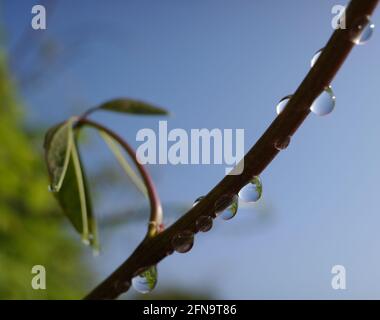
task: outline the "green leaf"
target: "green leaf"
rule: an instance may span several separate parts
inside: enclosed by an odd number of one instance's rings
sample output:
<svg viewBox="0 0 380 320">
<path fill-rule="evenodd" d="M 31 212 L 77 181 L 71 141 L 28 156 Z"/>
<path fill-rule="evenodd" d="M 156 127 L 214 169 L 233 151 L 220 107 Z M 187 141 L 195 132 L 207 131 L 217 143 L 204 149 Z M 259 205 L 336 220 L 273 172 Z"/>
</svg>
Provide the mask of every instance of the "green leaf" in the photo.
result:
<svg viewBox="0 0 380 320">
<path fill-rule="evenodd" d="M 146 197 L 147 197 L 147 189 L 144 183 L 140 177 L 141 176 L 137 175 L 131 166 L 126 159 L 121 151 L 118 143 L 110 136 L 105 132 L 103 131 L 99 131 L 99 133 L 110 149 L 113 153 L 116 158 L 123 169 L 132 182 L 142 194 Z"/>
<path fill-rule="evenodd" d="M 157 107 L 145 102 L 131 99 L 123 98 L 115 99 L 105 103 L 99 106 L 98 109 L 124 113 L 136 114 L 141 115 L 167 115 L 168 113 L 166 110 L 159 107 Z"/>
<path fill-rule="evenodd" d="M 59 124 L 53 127 L 46 133 L 44 145 L 45 151 L 45 157 L 47 165 L 50 178 L 50 186 L 51 190 L 55 192 L 59 191 L 62 185 L 68 165 L 71 152 L 73 138 L 72 123 L 76 119 L 72 118 L 67 121 Z"/>
<path fill-rule="evenodd" d="M 91 201 L 87 181 L 80 156 L 77 147 L 77 143 L 72 128 L 73 119 L 66 122 L 67 123 L 60 124 L 53 128 L 47 133 L 45 141 L 45 148 L 48 147 L 47 151 L 59 147 L 54 144 L 59 143 L 63 144 L 62 139 L 59 139 L 55 136 L 58 134 L 63 136 L 63 129 L 71 133 L 67 135 L 68 139 L 65 143 L 69 152 L 67 159 L 65 154 L 65 160 L 66 162 L 62 181 L 59 189 L 54 189 L 54 194 L 63 211 L 77 231 L 82 235 L 82 239 L 84 243 L 92 245 L 96 251 L 99 246 L 98 240 L 96 222 L 92 209 Z"/>
</svg>

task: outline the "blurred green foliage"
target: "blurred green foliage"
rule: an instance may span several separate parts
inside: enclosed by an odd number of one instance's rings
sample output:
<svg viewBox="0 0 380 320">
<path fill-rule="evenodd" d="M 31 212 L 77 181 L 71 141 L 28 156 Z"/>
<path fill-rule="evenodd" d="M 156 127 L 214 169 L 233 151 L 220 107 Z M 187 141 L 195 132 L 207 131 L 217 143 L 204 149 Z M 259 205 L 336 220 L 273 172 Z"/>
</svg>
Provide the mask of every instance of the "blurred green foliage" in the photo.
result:
<svg viewBox="0 0 380 320">
<path fill-rule="evenodd" d="M 89 279 L 88 268 L 81 259 L 79 246 L 71 240 L 62 220 L 53 197 L 48 193 L 48 184 L 46 172 L 42 159 L 42 151 L 23 127 L 22 105 L 18 99 L 8 71 L 4 52 L 0 50 L 0 299 L 73 299 L 82 297 L 84 293 L 84 288 Z M 33 266 L 38 264 L 46 267 L 46 290 L 33 290 L 31 286 L 32 277 L 31 270 Z"/>
</svg>

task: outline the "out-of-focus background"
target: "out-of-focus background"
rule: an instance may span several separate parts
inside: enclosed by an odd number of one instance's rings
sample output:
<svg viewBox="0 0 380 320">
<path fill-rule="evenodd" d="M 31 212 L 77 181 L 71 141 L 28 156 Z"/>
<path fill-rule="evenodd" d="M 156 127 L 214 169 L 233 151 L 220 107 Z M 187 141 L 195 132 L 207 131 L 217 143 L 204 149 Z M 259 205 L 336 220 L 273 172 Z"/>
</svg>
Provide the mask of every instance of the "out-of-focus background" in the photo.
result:
<svg viewBox="0 0 380 320">
<path fill-rule="evenodd" d="M 271 0 L 120 1 L 91 0 L 21 1 L 1 0 L 0 8 L 0 298 L 74 299 L 81 297 L 105 277 L 128 256 L 144 235 L 149 205 L 120 173 L 120 168 L 97 136 L 88 131 L 82 150 L 90 174 L 96 214 L 100 221 L 101 255 L 93 258 L 91 251 L 82 245 L 50 194 L 42 154 L 42 137 L 48 127 L 72 115 L 112 98 L 125 96 L 147 100 L 170 110 L 169 129 L 178 128 L 245 128 L 245 150 L 252 145 L 276 116 L 275 106 L 282 97 L 293 92 L 308 71 L 313 53 L 323 47 L 331 34 L 332 6 L 347 2 L 300 0 L 277 1 Z M 325 118 L 311 115 L 293 138 L 288 149 L 282 152 L 261 176 L 264 188 L 263 198 L 256 206 L 242 208 L 234 219 L 227 222 L 217 221 L 212 231 L 196 236 L 194 248 L 187 255 L 174 254 L 159 264 L 159 284 L 151 295 L 143 296 L 131 290 L 122 298 L 220 298 L 225 299 L 302 298 L 331 299 L 354 298 L 380 298 L 380 206 L 379 202 L 380 156 L 378 145 L 380 108 L 380 38 L 377 30 L 366 45 L 356 47 L 332 84 L 337 100 L 336 110 Z M 213 165 L 149 166 L 162 200 L 168 225 L 184 213 L 197 197 L 207 192 L 224 174 L 224 166 Z M 135 134 L 141 128 L 158 129 L 158 118 L 146 117 L 142 118 L 100 113 L 93 117 L 114 128 L 136 147 Z M 36 4 L 46 4 L 48 29 L 35 31 L 31 27 L 31 7 Z M 37 263 L 47 268 L 47 290 L 34 291 L 31 287 L 31 269 Z M 347 290 L 333 290 L 331 268 L 338 264 L 346 267 Z M 380 25 L 378 11 L 371 20 Z"/>
</svg>

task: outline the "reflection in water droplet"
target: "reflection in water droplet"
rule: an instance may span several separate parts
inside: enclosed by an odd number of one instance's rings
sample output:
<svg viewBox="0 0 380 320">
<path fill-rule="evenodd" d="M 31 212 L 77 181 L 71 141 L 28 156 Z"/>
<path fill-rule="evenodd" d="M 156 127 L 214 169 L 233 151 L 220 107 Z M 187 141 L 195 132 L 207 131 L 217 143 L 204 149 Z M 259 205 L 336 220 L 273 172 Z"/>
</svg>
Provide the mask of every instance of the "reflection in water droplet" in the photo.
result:
<svg viewBox="0 0 380 320">
<path fill-rule="evenodd" d="M 336 99 L 332 90 L 331 86 L 327 87 L 326 87 L 324 91 L 315 99 L 310 108 L 311 111 L 315 114 L 321 116 L 326 115 L 332 112 L 335 106 L 335 103 Z"/>
<path fill-rule="evenodd" d="M 371 38 L 375 28 L 375 25 L 371 22 L 370 17 L 366 16 L 360 18 L 358 18 L 353 25 L 352 29 L 350 31 L 350 38 L 354 43 L 358 45 L 362 45 L 364 44 Z"/>
<path fill-rule="evenodd" d="M 232 201 L 228 207 L 223 210 L 220 216 L 225 220 L 229 220 L 233 218 L 236 214 L 238 210 L 238 196 L 235 195 L 232 200 Z"/>
<path fill-rule="evenodd" d="M 158 275 L 156 266 L 152 266 L 141 273 L 132 279 L 132 285 L 135 290 L 143 294 L 151 292 L 155 287 L 157 283 L 157 277 Z"/>
<path fill-rule="evenodd" d="M 222 212 L 228 208 L 233 203 L 235 195 L 227 194 L 226 195 L 220 196 L 215 203 L 214 208 L 215 217 L 219 216 Z"/>
<path fill-rule="evenodd" d="M 194 201 L 193 206 L 193 207 L 199 203 L 204 197 L 205 199 L 205 196 L 201 196 L 199 197 Z"/>
<path fill-rule="evenodd" d="M 312 58 L 311 63 L 311 67 L 313 67 L 317 61 L 321 54 L 323 50 L 323 48 L 319 50 L 314 54 L 314 56 Z"/>
<path fill-rule="evenodd" d="M 191 250 L 192 247 L 194 242 L 194 236 L 193 232 L 187 230 L 179 233 L 172 238 L 172 245 L 175 251 L 179 253 L 185 253 Z"/>
<path fill-rule="evenodd" d="M 292 96 L 293 95 L 290 95 L 286 96 L 280 100 L 276 107 L 276 111 L 278 115 L 283 111 L 289 101 Z"/>
<path fill-rule="evenodd" d="M 196 230 L 201 232 L 205 232 L 209 231 L 212 227 L 213 223 L 213 221 L 212 217 L 208 216 L 200 216 L 196 221 Z"/>
<path fill-rule="evenodd" d="M 255 202 L 259 200 L 262 194 L 262 184 L 260 179 L 259 176 L 255 176 L 251 181 L 250 183 L 249 183 L 240 190 L 239 194 L 239 198 L 245 202 Z"/>
<path fill-rule="evenodd" d="M 277 139 L 274 144 L 274 147 L 278 150 L 280 151 L 285 149 L 289 146 L 291 138 L 290 136 L 285 136 L 287 137 Z"/>
</svg>

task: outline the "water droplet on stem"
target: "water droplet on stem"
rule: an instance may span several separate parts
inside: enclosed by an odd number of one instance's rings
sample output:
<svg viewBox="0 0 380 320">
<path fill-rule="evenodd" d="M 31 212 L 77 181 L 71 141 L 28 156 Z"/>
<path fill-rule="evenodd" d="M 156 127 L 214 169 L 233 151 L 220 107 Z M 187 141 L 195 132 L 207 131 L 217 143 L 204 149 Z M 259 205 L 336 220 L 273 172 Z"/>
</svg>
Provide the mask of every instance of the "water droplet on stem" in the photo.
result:
<svg viewBox="0 0 380 320">
<path fill-rule="evenodd" d="M 216 215 L 221 215 L 222 219 L 227 220 L 231 219 L 236 215 L 238 208 L 238 196 L 236 195 L 230 196 L 232 195 L 227 195 L 222 197 L 217 201 L 215 205 L 215 209 Z"/>
<path fill-rule="evenodd" d="M 255 202 L 259 200 L 262 194 L 262 184 L 260 179 L 259 176 L 254 176 L 251 181 L 239 191 L 239 198 L 245 202 L 252 203 L 250 202 Z"/>
<path fill-rule="evenodd" d="M 205 196 L 201 196 L 199 197 L 194 201 L 193 206 L 193 207 L 197 205 L 204 197 L 205 199 Z"/>
<path fill-rule="evenodd" d="M 276 149 L 280 151 L 285 149 L 289 146 L 291 139 L 291 137 L 289 136 L 285 136 L 287 137 L 280 138 L 275 141 L 274 146 Z"/>
<path fill-rule="evenodd" d="M 323 48 L 319 50 L 313 55 L 313 56 L 311 60 L 311 67 L 313 67 L 317 61 L 321 54 L 324 48 Z"/>
<path fill-rule="evenodd" d="M 335 106 L 336 98 L 332 90 L 331 86 L 325 88 L 323 92 L 315 99 L 310 108 L 311 111 L 315 114 L 321 116 L 326 115 L 332 112 Z"/>
<path fill-rule="evenodd" d="M 352 41 L 357 45 L 362 45 L 366 43 L 372 36 L 375 28 L 375 26 L 371 21 L 369 16 L 365 16 L 359 18 L 354 22 L 352 27 L 349 31 L 349 35 L 351 40 Z"/>
<path fill-rule="evenodd" d="M 286 96 L 280 100 L 276 107 L 276 110 L 278 116 L 285 108 L 290 99 L 291 99 L 292 95 L 287 95 L 289 96 Z"/>
<path fill-rule="evenodd" d="M 175 251 L 179 253 L 185 253 L 189 251 L 190 251 L 193 246 L 194 240 L 194 233 L 191 231 L 187 230 L 179 233 L 175 235 L 172 239 L 172 245 Z"/>
<path fill-rule="evenodd" d="M 211 216 L 200 216 L 196 221 L 196 230 L 202 232 L 206 232 L 210 230 L 212 228 L 213 224 L 213 220 Z"/>
<path fill-rule="evenodd" d="M 157 283 L 157 278 L 158 274 L 156 266 L 152 266 L 139 274 L 132 279 L 132 285 L 135 290 L 143 294 L 145 294 L 151 292 L 155 287 Z"/>
</svg>

